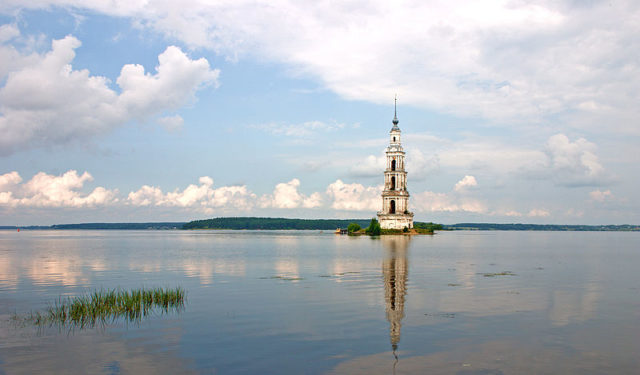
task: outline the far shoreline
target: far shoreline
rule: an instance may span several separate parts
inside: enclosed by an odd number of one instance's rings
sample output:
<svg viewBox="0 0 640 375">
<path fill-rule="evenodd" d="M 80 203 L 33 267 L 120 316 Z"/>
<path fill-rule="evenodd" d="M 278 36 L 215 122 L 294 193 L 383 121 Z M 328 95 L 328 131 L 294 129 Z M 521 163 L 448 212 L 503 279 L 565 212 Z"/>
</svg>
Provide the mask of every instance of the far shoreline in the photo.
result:
<svg viewBox="0 0 640 375">
<path fill-rule="evenodd" d="M 0 226 L 0 230 L 10 231 L 55 230 L 206 230 L 310 230 L 335 231 L 337 227 L 346 229 L 349 223 L 356 222 L 362 227 L 371 219 L 300 219 L 278 218 L 260 218 L 242 217 L 228 218 L 224 217 L 212 219 L 187 222 L 104 222 L 44 225 L 27 225 L 23 226 L 13 225 Z M 601 232 L 635 232 L 640 231 L 640 225 L 622 224 L 589 225 L 563 224 L 535 224 L 513 223 L 502 224 L 496 223 L 459 223 L 455 224 L 442 224 L 442 228 L 435 231 L 457 231 L 461 230 L 468 231 L 578 231 Z M 209 222 L 214 225 L 208 226 L 204 225 L 187 227 L 190 223 Z M 434 223 L 418 222 L 415 223 L 432 224 Z"/>
</svg>

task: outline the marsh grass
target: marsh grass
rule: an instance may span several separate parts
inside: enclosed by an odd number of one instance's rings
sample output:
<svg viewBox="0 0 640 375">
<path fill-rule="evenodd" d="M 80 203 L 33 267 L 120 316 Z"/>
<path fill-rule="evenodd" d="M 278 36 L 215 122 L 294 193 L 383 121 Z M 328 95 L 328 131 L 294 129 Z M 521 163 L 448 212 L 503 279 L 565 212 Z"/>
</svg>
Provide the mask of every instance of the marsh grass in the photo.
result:
<svg viewBox="0 0 640 375">
<path fill-rule="evenodd" d="M 275 276 L 265 277 L 260 277 L 260 279 L 276 279 L 288 281 L 297 281 L 304 280 L 304 278 L 302 277 L 294 277 L 278 275 L 273 275 Z"/>
<path fill-rule="evenodd" d="M 115 289 L 109 290 L 98 290 L 88 294 L 75 297 L 61 298 L 43 312 L 35 312 L 22 319 L 26 323 L 31 323 L 38 326 L 50 326 L 54 325 L 84 328 L 93 327 L 97 324 L 103 325 L 123 318 L 130 322 L 139 322 L 143 318 L 158 311 L 162 313 L 179 312 L 184 308 L 186 294 L 183 288 L 177 287 L 175 288 L 161 288 L 126 290 Z M 16 315 L 15 320 L 21 320 Z"/>
<path fill-rule="evenodd" d="M 489 277 L 504 276 L 516 276 L 516 274 L 512 272 L 508 271 L 502 271 L 504 272 L 494 273 L 479 273 L 485 277 Z"/>
</svg>

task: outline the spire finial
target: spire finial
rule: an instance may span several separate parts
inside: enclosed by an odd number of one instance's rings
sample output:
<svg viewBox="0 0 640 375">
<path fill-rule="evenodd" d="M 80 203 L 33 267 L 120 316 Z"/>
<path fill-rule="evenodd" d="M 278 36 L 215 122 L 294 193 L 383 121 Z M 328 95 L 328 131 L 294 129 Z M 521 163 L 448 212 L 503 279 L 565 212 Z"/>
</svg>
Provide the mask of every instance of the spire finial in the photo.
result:
<svg viewBox="0 0 640 375">
<path fill-rule="evenodd" d="M 397 118 L 397 93 L 394 98 L 394 117 L 392 123 L 393 121 L 394 127 L 398 128 L 397 127 L 397 125 L 399 122 Z"/>
</svg>

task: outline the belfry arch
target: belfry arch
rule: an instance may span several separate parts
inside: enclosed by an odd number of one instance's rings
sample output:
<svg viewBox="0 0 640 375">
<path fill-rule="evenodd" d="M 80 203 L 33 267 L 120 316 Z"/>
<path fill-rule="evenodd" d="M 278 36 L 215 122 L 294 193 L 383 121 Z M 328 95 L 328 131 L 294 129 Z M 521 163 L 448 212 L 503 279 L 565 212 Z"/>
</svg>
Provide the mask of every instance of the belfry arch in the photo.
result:
<svg viewBox="0 0 640 375">
<path fill-rule="evenodd" d="M 396 210 L 396 204 L 395 200 L 391 200 L 390 203 L 390 207 L 389 212 L 390 214 L 394 214 Z"/>
</svg>

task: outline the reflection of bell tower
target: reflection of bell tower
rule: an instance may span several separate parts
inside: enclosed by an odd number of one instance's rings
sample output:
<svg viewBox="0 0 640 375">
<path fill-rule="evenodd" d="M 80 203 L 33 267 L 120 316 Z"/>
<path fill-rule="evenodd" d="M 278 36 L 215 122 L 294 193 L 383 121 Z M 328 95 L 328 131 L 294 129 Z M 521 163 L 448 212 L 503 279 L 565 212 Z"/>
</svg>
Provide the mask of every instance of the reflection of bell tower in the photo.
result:
<svg viewBox="0 0 640 375">
<path fill-rule="evenodd" d="M 386 313 L 386 317 L 390 324 L 390 340 L 394 353 L 397 349 L 401 334 L 401 321 L 404 316 L 404 307 L 406 292 L 406 286 L 408 275 L 408 268 L 407 251 L 411 236 L 383 236 L 381 239 L 386 251 L 386 255 L 383 261 L 382 269 L 384 282 Z"/>
</svg>

